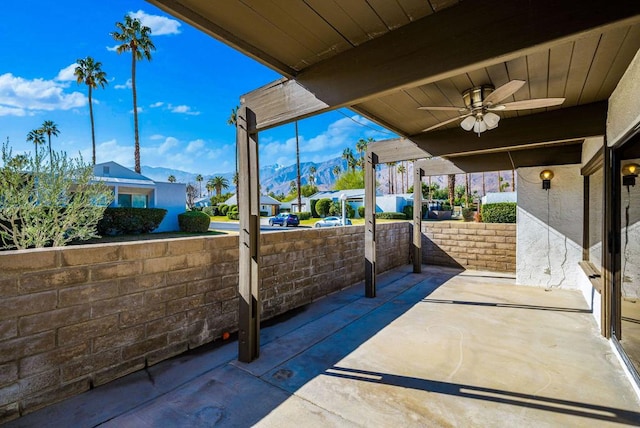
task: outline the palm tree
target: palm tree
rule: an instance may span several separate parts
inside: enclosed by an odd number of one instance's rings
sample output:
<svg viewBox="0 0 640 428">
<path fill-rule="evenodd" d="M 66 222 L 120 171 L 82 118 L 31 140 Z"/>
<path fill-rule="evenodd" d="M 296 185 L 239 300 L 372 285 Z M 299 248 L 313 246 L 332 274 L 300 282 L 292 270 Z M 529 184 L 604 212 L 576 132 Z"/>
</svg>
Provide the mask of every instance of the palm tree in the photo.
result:
<svg viewBox="0 0 640 428">
<path fill-rule="evenodd" d="M 206 183 L 205 187 L 208 193 L 209 198 L 211 195 L 211 193 L 214 189 L 215 188 L 211 182 L 211 180 L 210 180 Z"/>
<path fill-rule="evenodd" d="M 297 173 L 296 180 L 296 185 L 298 208 L 298 212 L 302 211 L 301 210 L 301 185 L 300 162 L 299 142 L 298 125 L 298 121 L 295 121 L 295 130 L 296 152 L 296 163 L 297 167 L 296 169 Z"/>
<path fill-rule="evenodd" d="M 388 171 L 388 183 L 389 193 L 391 194 L 395 194 L 395 190 L 394 183 L 392 179 L 392 175 L 394 171 L 394 168 L 397 163 L 398 162 L 388 162 L 390 163 L 386 163 Z"/>
<path fill-rule="evenodd" d="M 228 119 L 227 120 L 227 125 L 231 125 L 235 127 L 237 124 L 237 112 L 239 108 L 239 106 L 235 106 L 235 107 L 231 109 L 231 113 Z M 237 154 L 238 152 L 237 143 L 236 141 L 235 160 L 235 173 L 233 181 L 234 185 L 237 187 L 238 164 Z"/>
<path fill-rule="evenodd" d="M 515 192 L 515 171 L 513 168 L 511 171 L 512 178 L 511 187 L 512 192 Z"/>
<path fill-rule="evenodd" d="M 455 174 L 450 174 L 447 176 L 448 180 L 448 194 L 449 202 L 452 209 L 454 205 L 455 195 L 455 183 L 456 179 Z"/>
<path fill-rule="evenodd" d="M 333 174 L 337 177 L 341 174 L 341 167 L 339 165 L 335 165 L 332 170 Z"/>
<path fill-rule="evenodd" d="M 370 137 L 366 140 L 362 138 L 357 141 L 356 146 L 356 150 L 359 155 L 358 165 L 362 168 L 364 168 L 365 161 L 364 156 L 365 158 L 365 154 L 368 144 L 375 141 L 372 137 Z"/>
<path fill-rule="evenodd" d="M 315 185 L 315 173 L 317 172 L 317 168 L 315 166 L 311 166 L 309 169 L 309 178 L 308 180 L 310 185 Z"/>
<path fill-rule="evenodd" d="M 405 193 L 404 183 L 404 179 L 406 170 L 405 166 L 402 164 L 400 164 L 397 169 L 397 170 L 401 175 L 401 193 Z"/>
<path fill-rule="evenodd" d="M 175 176 L 173 175 L 169 175 L 167 180 L 168 180 L 169 183 L 175 183 L 177 181 Z"/>
<path fill-rule="evenodd" d="M 220 197 L 223 189 L 227 189 L 229 188 L 229 184 L 228 179 L 222 176 L 215 176 L 209 180 L 209 182 L 216 192 L 216 197 Z"/>
<path fill-rule="evenodd" d="M 202 197 L 202 182 L 204 179 L 202 175 L 200 174 L 198 174 L 195 179 L 198 182 L 199 186 L 199 197 Z"/>
<path fill-rule="evenodd" d="M 99 86 L 103 88 L 108 84 L 105 72 L 101 70 L 102 62 L 95 62 L 93 58 L 88 56 L 84 59 L 78 59 L 77 62 L 78 66 L 75 69 L 74 74 L 77 79 L 77 84 L 85 83 L 88 88 L 88 99 L 91 125 L 92 147 L 92 164 L 96 165 L 96 154 L 95 131 L 93 111 L 92 100 L 92 90 L 97 88 Z"/>
<path fill-rule="evenodd" d="M 52 158 L 51 137 L 52 135 L 57 137 L 60 131 L 59 130 L 54 122 L 50 120 L 45 120 L 39 130 L 43 135 L 47 133 L 48 139 L 48 144 L 50 159 Z"/>
<path fill-rule="evenodd" d="M 486 194 L 486 186 L 485 177 L 485 173 L 483 170 L 482 175 L 482 191 L 484 197 Z"/>
<path fill-rule="evenodd" d="M 135 172 L 141 173 L 140 160 L 140 153 L 138 123 L 137 97 L 136 88 L 136 62 L 144 59 L 151 60 L 151 51 L 156 49 L 150 37 L 151 29 L 142 25 L 139 19 L 126 15 L 124 18 L 124 23 L 118 21 L 115 25 L 121 32 L 112 32 L 111 35 L 115 40 L 122 43 L 117 48 L 118 55 L 129 50 L 132 54 L 132 84 L 135 146 L 134 153 L 135 159 Z"/>
<path fill-rule="evenodd" d="M 348 169 L 353 170 L 351 171 L 355 170 L 356 162 L 353 152 L 351 148 L 345 148 L 343 151 L 342 158 L 347 161 Z"/>
<path fill-rule="evenodd" d="M 33 142 L 35 146 L 35 153 L 36 159 L 38 156 L 38 145 L 41 145 L 45 143 L 44 139 L 43 134 L 40 129 L 35 129 L 30 131 L 27 135 L 26 140 L 28 142 Z"/>
</svg>

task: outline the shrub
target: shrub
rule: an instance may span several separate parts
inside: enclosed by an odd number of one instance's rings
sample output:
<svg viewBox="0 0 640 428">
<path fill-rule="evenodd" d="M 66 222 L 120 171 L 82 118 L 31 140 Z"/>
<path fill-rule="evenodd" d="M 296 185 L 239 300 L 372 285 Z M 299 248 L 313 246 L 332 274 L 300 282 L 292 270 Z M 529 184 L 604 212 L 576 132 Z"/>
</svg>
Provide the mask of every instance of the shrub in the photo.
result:
<svg viewBox="0 0 640 428">
<path fill-rule="evenodd" d="M 206 214 L 210 216 L 215 216 L 219 215 L 219 212 L 217 207 L 215 206 L 207 206 L 202 209 L 202 211 Z"/>
<path fill-rule="evenodd" d="M 363 206 L 359 206 L 358 209 L 358 214 L 360 218 L 364 218 L 365 214 L 365 207 Z"/>
<path fill-rule="evenodd" d="M 307 220 L 311 218 L 312 216 L 311 212 L 299 212 L 295 214 L 298 216 L 299 220 Z"/>
<path fill-rule="evenodd" d="M 413 206 L 407 205 L 403 208 L 403 212 L 408 220 L 413 218 Z"/>
<path fill-rule="evenodd" d="M 336 201 L 331 203 L 329 210 L 329 215 L 342 217 L 342 208 L 341 201 Z M 349 203 L 345 203 L 345 213 L 347 218 L 354 218 L 355 214 L 355 210 Z"/>
<path fill-rule="evenodd" d="M 405 213 L 393 212 L 382 212 L 376 214 L 376 218 L 379 219 L 395 219 L 406 220 L 407 218 L 406 214 Z"/>
<path fill-rule="evenodd" d="M 227 215 L 227 214 L 229 210 L 229 206 L 225 204 L 220 204 L 222 205 L 219 205 L 218 209 L 221 215 Z"/>
<path fill-rule="evenodd" d="M 237 220 L 239 219 L 239 215 L 238 206 L 236 205 L 231 205 L 228 210 L 227 213 L 227 217 L 232 220 Z"/>
<path fill-rule="evenodd" d="M 194 232 L 199 233 L 208 231 L 211 220 L 208 215 L 200 211 L 188 211 L 178 215 L 178 221 L 180 230 L 184 232 Z"/>
<path fill-rule="evenodd" d="M 516 210 L 517 204 L 510 202 L 503 202 L 501 203 L 492 203 L 483 205 L 481 211 L 481 217 L 483 222 L 488 223 L 516 223 Z"/>
<path fill-rule="evenodd" d="M 331 199 L 327 198 L 323 198 L 323 199 L 318 200 L 315 206 L 316 211 L 319 216 L 322 217 L 326 217 L 329 213 L 330 208 L 332 203 Z"/>
<path fill-rule="evenodd" d="M 260 216 L 263 217 L 267 217 L 269 216 L 269 212 L 267 211 L 260 211 Z"/>
<path fill-rule="evenodd" d="M 131 234 L 148 233 L 156 229 L 165 217 L 167 210 L 159 208 L 140 208 L 117 207 L 113 208 L 106 208 L 103 217 L 97 224 L 98 234 L 105 235 Z"/>
<path fill-rule="evenodd" d="M 316 205 L 318 201 L 319 200 L 313 199 L 311 199 L 310 202 L 310 211 L 313 218 L 320 218 L 320 216 L 316 210 Z"/>
</svg>

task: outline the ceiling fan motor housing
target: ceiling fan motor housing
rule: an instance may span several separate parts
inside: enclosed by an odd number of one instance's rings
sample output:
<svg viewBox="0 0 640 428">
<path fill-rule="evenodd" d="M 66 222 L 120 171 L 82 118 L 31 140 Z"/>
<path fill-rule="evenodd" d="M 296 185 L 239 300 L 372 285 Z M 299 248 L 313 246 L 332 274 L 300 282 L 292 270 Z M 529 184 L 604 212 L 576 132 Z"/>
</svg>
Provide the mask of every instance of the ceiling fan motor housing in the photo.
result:
<svg viewBox="0 0 640 428">
<path fill-rule="evenodd" d="M 495 89 L 493 85 L 483 85 L 477 87 L 471 88 L 467 90 L 463 93 L 463 99 L 466 107 L 472 111 L 480 109 L 480 111 L 483 107 L 483 102 L 489 94 L 491 94 Z"/>
</svg>

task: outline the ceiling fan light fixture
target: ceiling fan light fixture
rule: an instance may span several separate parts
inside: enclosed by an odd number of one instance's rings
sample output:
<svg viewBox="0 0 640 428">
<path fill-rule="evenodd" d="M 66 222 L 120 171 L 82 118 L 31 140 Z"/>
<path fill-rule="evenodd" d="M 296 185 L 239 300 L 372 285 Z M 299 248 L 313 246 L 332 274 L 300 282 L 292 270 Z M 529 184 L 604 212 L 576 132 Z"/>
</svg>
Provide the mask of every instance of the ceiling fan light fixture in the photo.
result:
<svg viewBox="0 0 640 428">
<path fill-rule="evenodd" d="M 500 120 L 500 116 L 494 113 L 489 112 L 485 114 L 484 115 L 484 120 L 487 126 L 487 129 L 491 130 L 497 127 Z"/>
<path fill-rule="evenodd" d="M 460 125 L 463 129 L 467 131 L 471 131 L 473 129 L 476 122 L 476 118 L 474 116 L 470 116 L 466 118 L 460 123 Z"/>
<path fill-rule="evenodd" d="M 479 135 L 480 134 L 488 129 L 487 125 L 484 120 L 480 116 L 476 121 L 473 127 L 473 131 Z"/>
</svg>

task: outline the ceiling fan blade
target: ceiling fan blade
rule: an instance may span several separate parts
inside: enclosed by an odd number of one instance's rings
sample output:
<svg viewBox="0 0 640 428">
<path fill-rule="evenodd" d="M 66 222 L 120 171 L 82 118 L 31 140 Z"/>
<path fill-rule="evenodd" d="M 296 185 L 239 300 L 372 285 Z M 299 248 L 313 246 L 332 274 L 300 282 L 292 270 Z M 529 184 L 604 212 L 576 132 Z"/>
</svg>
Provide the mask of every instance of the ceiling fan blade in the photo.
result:
<svg viewBox="0 0 640 428">
<path fill-rule="evenodd" d="M 562 104 L 565 100 L 565 98 L 543 98 L 537 99 L 525 100 L 507 103 L 493 107 L 488 108 L 488 110 L 495 110 L 510 111 L 528 109 L 534 109 L 555 106 Z"/>
<path fill-rule="evenodd" d="M 512 80 L 507 83 L 501 86 L 496 89 L 484 99 L 484 105 L 489 106 L 497 104 L 501 101 L 517 92 L 526 82 L 522 80 Z"/>
<path fill-rule="evenodd" d="M 459 119 L 467 117 L 471 115 L 471 113 L 463 115 L 444 121 L 439 123 L 426 129 L 422 130 L 422 132 L 427 132 L 440 127 L 446 125 Z"/>
<path fill-rule="evenodd" d="M 459 112 L 466 111 L 467 109 L 463 107 L 459 107 L 439 106 L 422 106 L 417 108 L 420 110 L 424 110 L 441 111 L 454 111 Z"/>
</svg>

